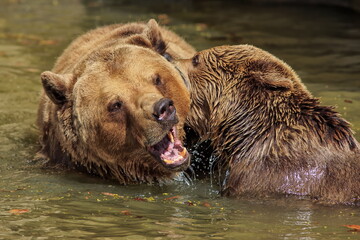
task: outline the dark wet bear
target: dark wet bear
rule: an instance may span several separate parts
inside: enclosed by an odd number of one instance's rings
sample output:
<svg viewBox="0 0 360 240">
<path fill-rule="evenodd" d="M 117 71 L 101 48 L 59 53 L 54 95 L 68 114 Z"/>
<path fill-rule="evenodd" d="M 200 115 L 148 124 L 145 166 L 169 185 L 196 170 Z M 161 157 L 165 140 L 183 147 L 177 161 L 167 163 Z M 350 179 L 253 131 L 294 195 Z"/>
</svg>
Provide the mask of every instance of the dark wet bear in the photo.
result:
<svg viewBox="0 0 360 240">
<path fill-rule="evenodd" d="M 263 196 L 277 194 L 287 194 L 307 196 L 329 203 L 353 203 L 358 201 L 360 196 L 360 155 L 359 144 L 354 137 L 348 122 L 330 107 L 320 105 L 318 100 L 311 95 L 295 72 L 285 63 L 267 52 L 249 45 L 239 45 L 237 46 L 221 46 L 199 52 L 192 59 L 180 62 L 189 77 L 191 85 L 191 106 L 187 124 L 199 134 L 202 140 L 210 140 L 224 179 L 222 194 L 229 196 Z"/>
</svg>

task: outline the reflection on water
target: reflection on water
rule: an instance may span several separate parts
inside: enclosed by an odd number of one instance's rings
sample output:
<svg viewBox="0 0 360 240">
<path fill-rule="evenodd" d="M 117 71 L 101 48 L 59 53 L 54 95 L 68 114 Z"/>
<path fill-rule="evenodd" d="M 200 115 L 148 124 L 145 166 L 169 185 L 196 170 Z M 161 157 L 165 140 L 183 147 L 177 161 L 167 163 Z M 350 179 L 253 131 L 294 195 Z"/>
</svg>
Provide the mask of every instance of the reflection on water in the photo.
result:
<svg viewBox="0 0 360 240">
<path fill-rule="evenodd" d="M 122 186 L 76 173 L 52 172 L 44 171 L 32 165 L 31 160 L 37 149 L 37 134 L 34 125 L 40 89 L 39 73 L 51 69 L 56 58 L 73 38 L 94 27 L 117 22 L 126 22 L 154 18 L 158 19 L 183 36 L 199 50 L 217 45 L 247 43 L 263 48 L 289 63 L 297 71 L 312 93 L 321 99 L 323 103 L 337 106 L 342 115 L 352 122 L 355 131 L 360 132 L 360 16 L 348 10 L 318 6 L 251 5 L 217 1 L 192 1 L 188 0 L 174 1 L 98 1 L 48 0 L 30 1 L 6 0 L 0 2 L 0 204 L 0 239 L 67 239 L 71 238 L 114 239 L 126 237 L 130 239 L 171 239 L 175 238 L 198 239 L 360 239 L 359 233 L 348 232 L 342 225 L 360 223 L 359 208 L 347 206 L 325 206 L 315 205 L 308 201 L 289 197 L 263 200 L 238 200 L 219 197 L 217 186 L 207 182 L 195 181 L 193 185 L 177 184 L 165 186 Z"/>
</svg>

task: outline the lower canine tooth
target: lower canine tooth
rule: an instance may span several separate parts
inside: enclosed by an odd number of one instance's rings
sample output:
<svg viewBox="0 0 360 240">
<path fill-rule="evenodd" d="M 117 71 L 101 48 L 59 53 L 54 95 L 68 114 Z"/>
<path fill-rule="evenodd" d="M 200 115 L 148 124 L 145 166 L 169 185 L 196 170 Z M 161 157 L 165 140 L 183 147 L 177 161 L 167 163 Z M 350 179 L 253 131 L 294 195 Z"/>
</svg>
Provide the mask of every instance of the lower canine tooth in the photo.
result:
<svg viewBox="0 0 360 240">
<path fill-rule="evenodd" d="M 182 148 L 184 149 L 178 154 L 180 155 L 184 158 L 185 157 L 187 153 L 187 149 L 186 148 Z"/>
</svg>

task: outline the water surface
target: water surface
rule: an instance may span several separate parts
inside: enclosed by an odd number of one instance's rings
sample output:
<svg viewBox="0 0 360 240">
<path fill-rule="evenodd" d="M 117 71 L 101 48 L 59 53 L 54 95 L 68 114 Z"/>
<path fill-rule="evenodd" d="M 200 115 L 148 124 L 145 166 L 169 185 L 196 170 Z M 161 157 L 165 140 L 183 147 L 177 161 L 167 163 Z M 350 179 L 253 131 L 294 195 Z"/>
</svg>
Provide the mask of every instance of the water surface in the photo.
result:
<svg viewBox="0 0 360 240">
<path fill-rule="evenodd" d="M 39 169 L 30 162 L 38 149 L 35 122 L 40 86 L 39 73 L 51 69 L 56 58 L 72 39 L 92 28 L 106 24 L 144 20 L 156 18 L 184 37 L 199 50 L 218 45 L 231 44 L 252 44 L 269 51 L 290 64 L 298 73 L 310 91 L 326 105 L 336 105 L 339 112 L 352 123 L 355 131 L 360 132 L 360 16 L 350 10 L 323 6 L 279 5 L 254 5 L 222 3 L 218 1 L 136 1 L 101 1 L 45 0 L 31 1 L 5 0 L 0 3 L 0 239 L 205 239 L 360 239 L 360 233 L 350 231 L 342 225 L 349 224 L 360 224 L 360 208 L 350 206 L 325 206 L 311 203 L 307 200 L 293 198 L 238 200 L 219 197 L 218 188 L 205 181 L 196 181 L 191 185 L 176 183 L 165 186 L 121 186 L 114 183 L 76 173 L 52 172 Z M 355 136 L 360 139 L 359 133 Z"/>
</svg>

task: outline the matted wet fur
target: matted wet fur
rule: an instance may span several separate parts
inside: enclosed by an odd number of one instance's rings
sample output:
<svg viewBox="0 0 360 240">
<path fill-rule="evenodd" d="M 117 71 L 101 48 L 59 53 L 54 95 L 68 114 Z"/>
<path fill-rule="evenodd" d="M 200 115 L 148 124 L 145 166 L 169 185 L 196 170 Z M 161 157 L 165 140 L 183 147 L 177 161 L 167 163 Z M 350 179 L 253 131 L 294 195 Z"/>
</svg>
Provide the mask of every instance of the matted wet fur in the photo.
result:
<svg viewBox="0 0 360 240">
<path fill-rule="evenodd" d="M 178 69 L 171 63 L 172 59 L 190 57 L 195 53 L 194 49 L 176 34 L 157 25 L 153 19 L 146 23 L 135 23 L 112 25 L 93 30 L 74 40 L 58 59 L 52 71 L 47 71 L 41 74 L 44 91 L 41 98 L 37 123 L 40 130 L 42 147 L 36 158 L 45 159 L 45 167 L 74 168 L 105 177 L 116 179 L 121 183 L 157 182 L 172 179 L 189 165 L 189 155 L 182 145 L 184 120 L 189 110 L 190 99 L 185 80 Z"/>
<path fill-rule="evenodd" d="M 360 155 L 359 144 L 354 137 L 349 125 L 332 107 L 321 106 L 306 88 L 298 76 L 287 64 L 265 51 L 249 45 L 239 45 L 235 46 L 221 46 L 199 52 L 192 59 L 180 62 L 187 71 L 191 85 L 191 111 L 186 123 L 199 134 L 203 140 L 212 140 L 211 144 L 218 159 L 218 165 L 223 173 L 222 193 L 227 196 L 264 196 L 278 194 L 290 194 L 306 196 L 328 203 L 351 203 L 358 202 L 360 197 Z"/>
</svg>

